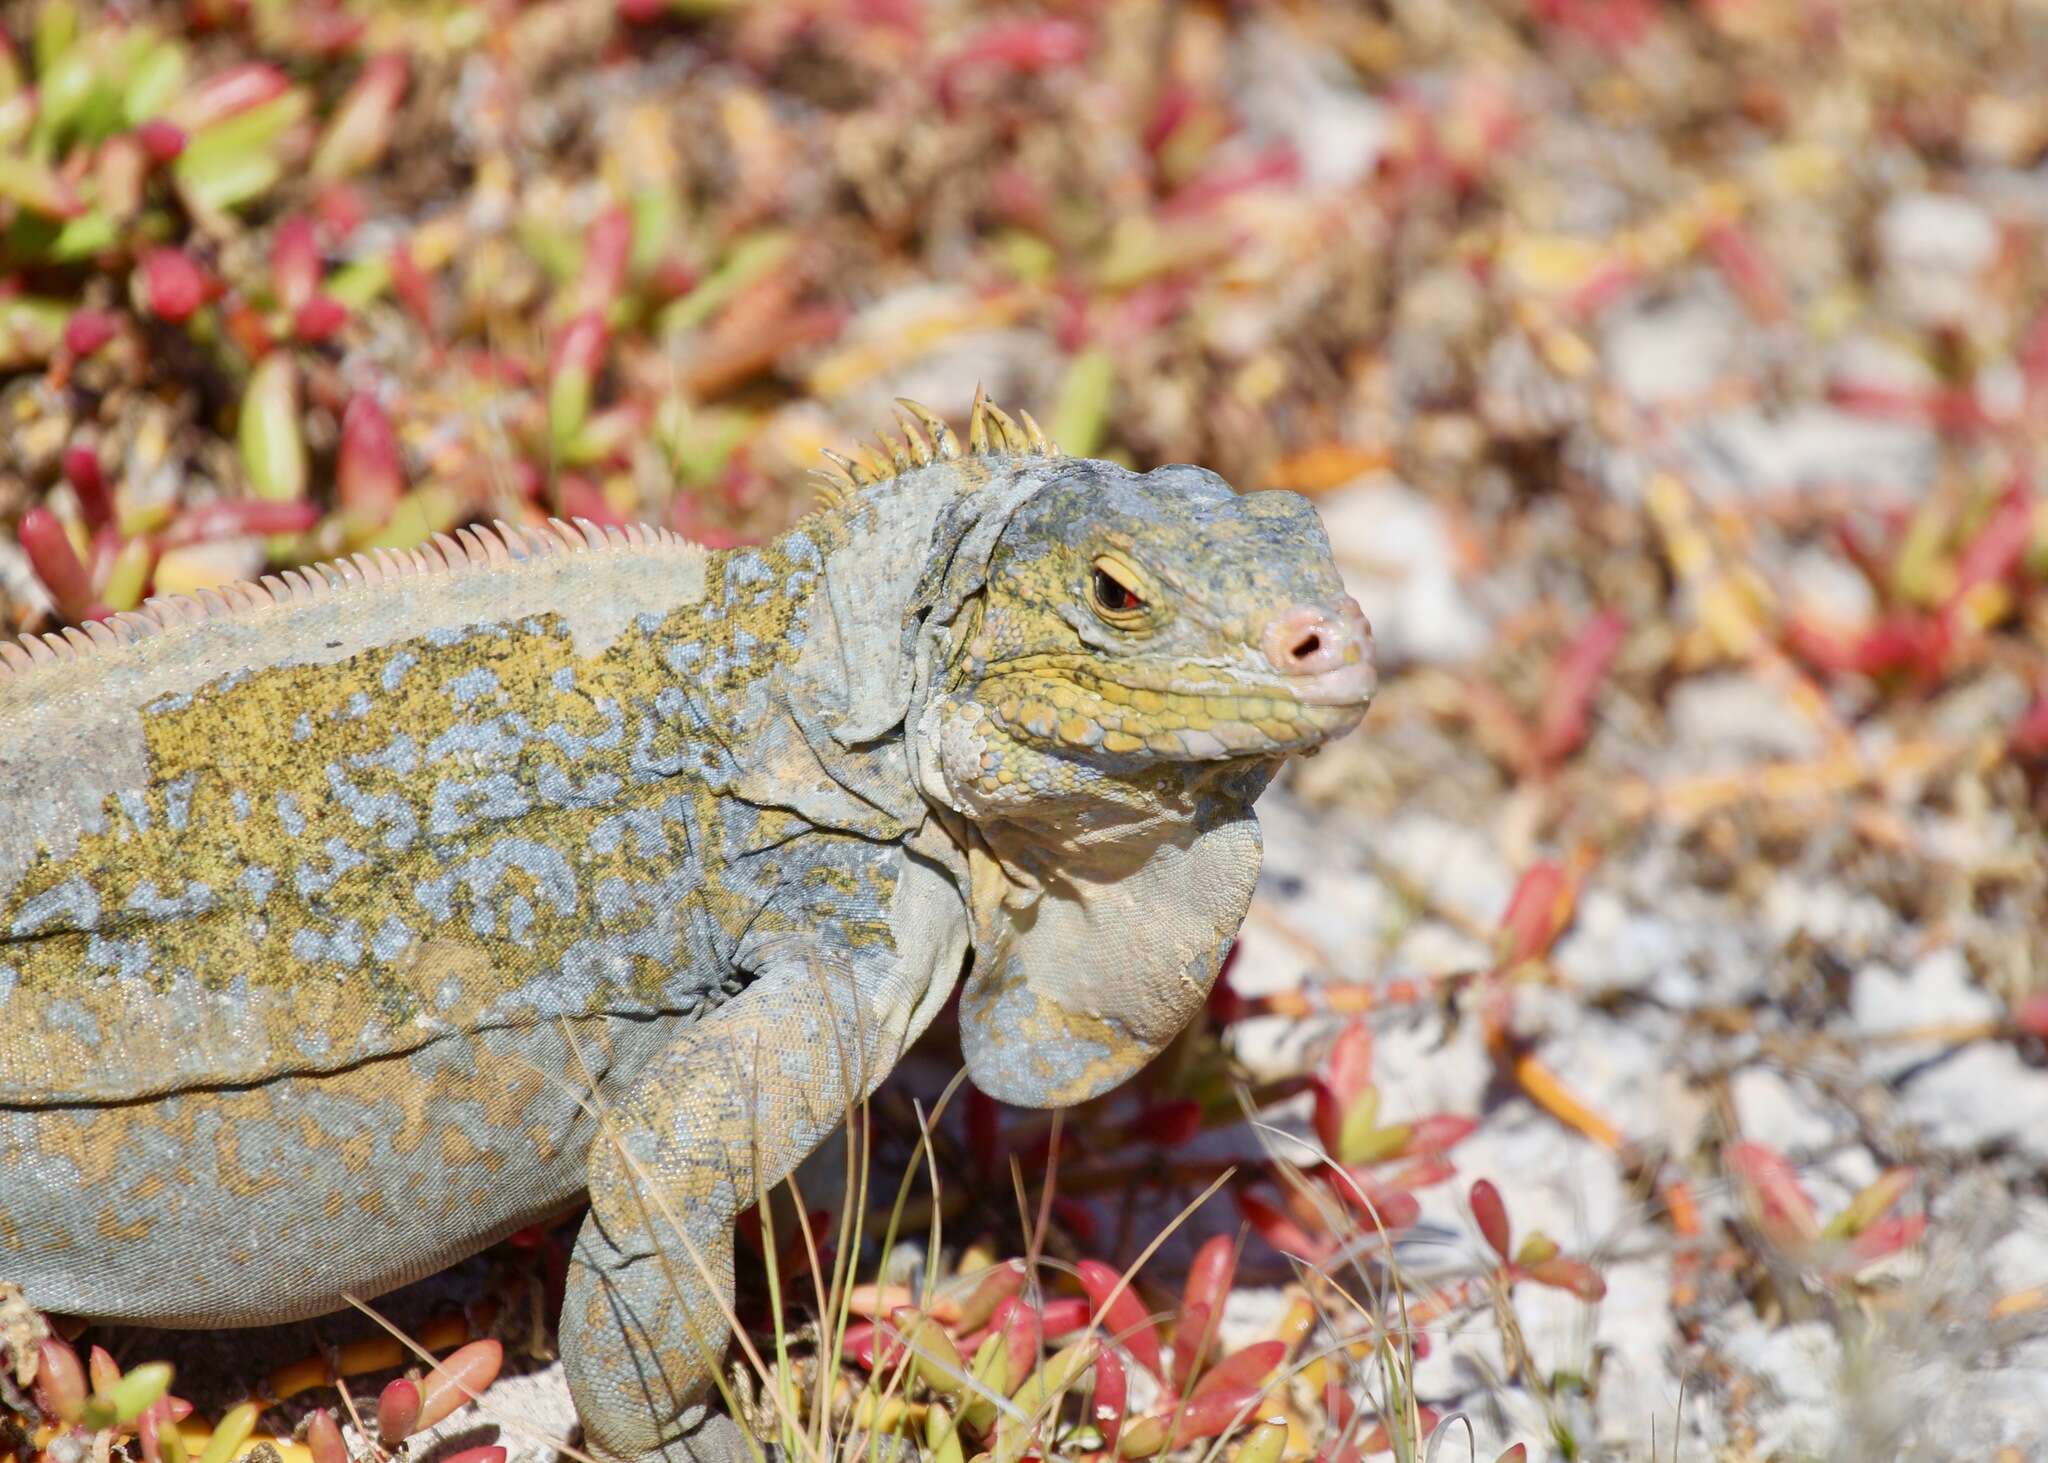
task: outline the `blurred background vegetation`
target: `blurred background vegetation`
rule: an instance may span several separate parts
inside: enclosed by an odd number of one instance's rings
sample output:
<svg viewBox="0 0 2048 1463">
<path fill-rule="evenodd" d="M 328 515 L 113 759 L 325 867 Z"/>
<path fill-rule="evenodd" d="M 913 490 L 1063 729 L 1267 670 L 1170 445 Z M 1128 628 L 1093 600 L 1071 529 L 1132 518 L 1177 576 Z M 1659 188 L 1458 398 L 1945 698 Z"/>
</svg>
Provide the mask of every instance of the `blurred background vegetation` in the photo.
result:
<svg viewBox="0 0 2048 1463">
<path fill-rule="evenodd" d="M 2048 1306 L 2048 10 L 2039 0 L 1078 0 L 986 8 L 947 0 L 190 0 L 0 8 L 0 602 L 13 630 L 50 630 L 174 594 L 487 521 L 657 521 L 718 546 L 769 535 L 811 502 L 806 470 L 885 421 L 893 398 L 963 420 L 976 387 L 1031 411 L 1068 450 L 1141 466 L 1189 461 L 1317 497 L 1342 564 L 1378 623 L 1387 687 L 1365 731 L 1276 792 L 1274 867 L 1245 949 L 1203 1027 L 1172 1060 L 1099 1112 L 1074 1115 L 1081 1163 L 1049 1218 L 1078 1271 L 1027 1325 L 1039 1335 L 1115 1308 L 1091 1263 L 1127 1264 L 1151 1235 L 1101 1211 L 1141 1187 L 1170 1211 L 1224 1170 L 1191 1155 L 1240 1116 L 1238 1090 L 1338 1159 L 1305 1203 L 1279 1157 L 1237 1170 L 1230 1222 L 1270 1290 L 1283 1257 L 1377 1276 L 1381 1308 L 1346 1331 L 1310 1285 L 1229 1334 L 1234 1366 L 1203 1349 L 1237 1274 L 1211 1259 L 1145 1280 L 1147 1307 L 1168 1319 L 1171 1383 L 1211 1375 L 1205 1438 L 1287 1392 L 1247 1463 L 1375 1442 L 1413 1456 L 1424 1417 L 1463 1408 L 1496 1446 L 1642 1457 L 1683 1423 L 1684 1457 L 2037 1457 Z M 1043 1167 L 1041 1122 L 973 1102 L 950 1158 L 956 1196 Z M 1436 1222 L 1467 1252 L 1385 1289 L 1375 1232 Z M 994 1307 L 971 1285 L 926 1317 L 971 1352 Z M 853 1376 L 889 1359 L 890 1305 L 871 1293 L 865 1337 L 847 1343 Z M 1154 1414 L 1124 1457 L 1198 1446 L 1173 1413 Z M 1370 1020 L 1428 1037 L 1375 1076 Z M 1602 1222 L 1558 1241 L 1515 1231 L 1507 1212 Z M 1485 1341 L 1458 1366 L 1413 1368 L 1461 1328 Z M 1342 1344 L 1270 1382 L 1320 1320 Z M 953 1268 L 970 1277 L 1016 1245 L 1002 1232 Z"/>
</svg>

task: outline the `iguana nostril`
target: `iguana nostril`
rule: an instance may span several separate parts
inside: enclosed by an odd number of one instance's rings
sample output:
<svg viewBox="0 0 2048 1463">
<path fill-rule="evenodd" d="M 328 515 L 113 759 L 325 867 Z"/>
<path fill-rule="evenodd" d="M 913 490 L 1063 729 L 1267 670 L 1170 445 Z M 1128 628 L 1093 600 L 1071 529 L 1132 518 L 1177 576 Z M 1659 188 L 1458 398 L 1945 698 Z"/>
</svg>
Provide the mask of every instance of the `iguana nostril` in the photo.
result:
<svg viewBox="0 0 2048 1463">
<path fill-rule="evenodd" d="M 1301 604 L 1283 611 L 1266 624 L 1259 645 L 1270 665 L 1288 678 L 1293 695 L 1306 702 L 1336 704 L 1369 700 L 1374 681 L 1371 630 L 1358 603 L 1347 597 L 1330 609 Z"/>
<path fill-rule="evenodd" d="M 1297 606 L 1280 613 L 1268 626 L 1262 638 L 1264 653 L 1275 669 L 1289 675 L 1312 674 L 1339 664 L 1343 657 L 1342 647 L 1346 639 L 1345 628 L 1338 618 L 1321 609 L 1311 606 Z"/>
</svg>

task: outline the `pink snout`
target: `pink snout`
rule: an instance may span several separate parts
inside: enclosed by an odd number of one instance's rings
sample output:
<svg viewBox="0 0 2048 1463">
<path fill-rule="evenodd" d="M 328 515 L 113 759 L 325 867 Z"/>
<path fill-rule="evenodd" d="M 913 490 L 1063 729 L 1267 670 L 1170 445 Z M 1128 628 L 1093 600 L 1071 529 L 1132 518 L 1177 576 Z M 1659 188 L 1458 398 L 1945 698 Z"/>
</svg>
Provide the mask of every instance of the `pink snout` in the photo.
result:
<svg viewBox="0 0 2048 1463">
<path fill-rule="evenodd" d="M 1290 679 L 1290 688 L 1300 701 L 1315 704 L 1361 704 L 1370 699 L 1376 683 L 1370 626 L 1356 600 L 1346 595 L 1334 612 L 1304 604 L 1281 612 L 1265 627 L 1260 645 L 1272 667 Z"/>
</svg>

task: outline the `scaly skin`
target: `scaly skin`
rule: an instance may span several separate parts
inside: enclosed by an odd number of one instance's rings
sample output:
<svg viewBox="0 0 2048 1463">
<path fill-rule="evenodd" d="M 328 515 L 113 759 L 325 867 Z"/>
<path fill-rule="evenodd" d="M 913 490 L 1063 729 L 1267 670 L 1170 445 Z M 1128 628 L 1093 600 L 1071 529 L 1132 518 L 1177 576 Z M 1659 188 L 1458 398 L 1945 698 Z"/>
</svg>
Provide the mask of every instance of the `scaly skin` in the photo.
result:
<svg viewBox="0 0 2048 1463">
<path fill-rule="evenodd" d="M 1355 726 L 1371 690 L 1370 633 L 1340 587 L 1312 510 L 1289 494 L 1238 497 L 1210 473 L 1072 461 L 978 402 L 965 456 L 931 416 L 772 546 L 710 554 L 664 534 L 507 530 L 179 602 L 0 656 L 0 1272 L 45 1309 L 171 1325 L 253 1324 L 318 1313 L 431 1272 L 589 1194 L 563 1317 L 564 1353 L 590 1448 L 627 1460 L 732 1452 L 738 1438 L 702 1401 L 723 1348 L 732 1216 L 790 1171 L 885 1074 L 945 1001 L 964 966 L 963 1045 L 976 1082 L 1005 1100 L 1051 1106 L 1103 1092 L 1148 1060 L 1200 1005 L 1249 898 L 1259 856 L 1251 804 L 1281 759 Z"/>
</svg>

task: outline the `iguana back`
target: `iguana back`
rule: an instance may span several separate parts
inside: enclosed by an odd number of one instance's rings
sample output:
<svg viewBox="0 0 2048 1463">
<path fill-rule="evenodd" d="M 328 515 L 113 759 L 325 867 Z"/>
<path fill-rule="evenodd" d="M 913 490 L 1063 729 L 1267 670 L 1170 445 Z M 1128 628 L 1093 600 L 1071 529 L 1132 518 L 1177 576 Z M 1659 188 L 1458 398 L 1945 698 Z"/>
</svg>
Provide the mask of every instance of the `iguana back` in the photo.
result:
<svg viewBox="0 0 2048 1463">
<path fill-rule="evenodd" d="M 125 616 L 51 647 L 40 666 L 14 644 L 0 679 L 0 1019 L 0 1106 L 51 1106 L 256 1082 L 285 1072 L 333 1070 L 416 1047 L 438 1035 L 597 1013 L 688 1012 L 714 997 L 731 939 L 700 856 L 718 743 L 693 739 L 676 659 L 682 622 L 702 674 L 731 644 L 702 610 L 725 576 L 717 557 L 663 532 L 476 530 L 409 554 L 380 554 Z"/>
</svg>

